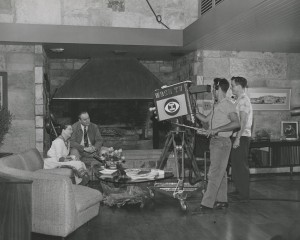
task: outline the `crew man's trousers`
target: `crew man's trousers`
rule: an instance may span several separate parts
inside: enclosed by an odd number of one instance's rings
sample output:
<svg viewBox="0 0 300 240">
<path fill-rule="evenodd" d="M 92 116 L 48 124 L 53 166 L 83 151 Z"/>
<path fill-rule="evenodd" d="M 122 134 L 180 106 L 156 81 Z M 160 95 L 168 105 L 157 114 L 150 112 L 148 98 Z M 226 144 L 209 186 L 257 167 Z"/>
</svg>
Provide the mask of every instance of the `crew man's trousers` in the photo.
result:
<svg viewBox="0 0 300 240">
<path fill-rule="evenodd" d="M 208 183 L 206 191 L 204 194 L 201 204 L 207 207 L 213 208 L 215 202 L 227 202 L 227 174 L 226 169 L 232 145 L 230 138 L 216 136 L 211 138 L 210 143 L 210 165 L 208 175 Z"/>
</svg>

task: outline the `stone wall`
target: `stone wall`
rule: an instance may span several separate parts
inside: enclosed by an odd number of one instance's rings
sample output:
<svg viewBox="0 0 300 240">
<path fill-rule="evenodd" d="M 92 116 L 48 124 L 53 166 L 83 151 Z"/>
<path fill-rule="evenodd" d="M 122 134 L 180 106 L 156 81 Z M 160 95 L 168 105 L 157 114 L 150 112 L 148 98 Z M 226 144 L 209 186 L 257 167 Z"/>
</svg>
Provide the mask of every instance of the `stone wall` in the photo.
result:
<svg viewBox="0 0 300 240">
<path fill-rule="evenodd" d="M 194 60 L 193 62 L 194 53 L 191 53 L 175 61 L 141 61 L 141 63 L 159 79 L 163 83 L 167 85 L 170 85 L 179 82 L 184 81 L 189 79 L 190 80 L 196 79 L 197 72 L 195 72 L 194 68 L 196 64 Z"/>
<path fill-rule="evenodd" d="M 48 62 L 49 62 L 48 67 L 48 75 L 50 82 L 50 86 L 51 96 L 55 91 L 55 90 L 59 88 L 78 70 L 89 60 L 85 59 L 49 59 Z"/>
<path fill-rule="evenodd" d="M 50 0 L 2 0 L 0 3 L 0 22 L 11 23 L 64 25 L 89 26 L 124 27 L 137 28 L 166 28 L 157 22 L 153 14 L 146 1 L 142 0 Z M 162 22 L 167 25 L 170 29 L 182 29 L 194 22 L 198 17 L 198 0 L 153 0 L 148 2 L 150 2 L 155 12 L 162 16 Z"/>
<path fill-rule="evenodd" d="M 44 125 L 43 116 L 45 109 L 43 87 L 43 74 L 45 70 L 44 67 L 46 59 L 41 45 L 0 45 L 0 70 L 8 73 L 8 108 L 13 115 L 12 125 L 0 149 L 1 152 L 10 152 L 15 153 L 26 150 L 26 149 L 36 147 L 41 152 L 43 152 L 44 132 Z"/>
<path fill-rule="evenodd" d="M 141 61 L 145 66 L 166 85 L 169 85 L 181 81 L 190 80 L 196 84 L 212 84 L 214 77 L 224 77 L 229 79 L 233 76 L 244 76 L 248 81 L 250 88 L 262 87 L 273 88 L 292 88 L 291 101 L 291 108 L 300 106 L 300 54 L 250 52 L 220 51 L 207 51 L 198 50 L 187 55 L 175 61 Z M 253 133 L 261 129 L 266 129 L 271 131 L 273 138 L 279 138 L 281 121 L 290 120 L 300 121 L 300 117 L 291 117 L 289 111 L 254 111 L 254 126 Z M 80 68 L 84 64 L 86 60 L 64 60 L 52 59 L 50 62 L 50 76 L 52 87 L 61 86 L 69 77 L 74 71 Z M 211 95 L 207 93 L 197 95 L 199 107 L 204 113 L 210 111 L 211 101 Z"/>
<path fill-rule="evenodd" d="M 177 80 L 176 75 L 174 72 L 174 62 L 172 61 L 141 61 L 142 64 L 159 79 L 163 84 L 168 85 L 172 84 L 173 83 Z"/>
<path fill-rule="evenodd" d="M 271 88 L 288 88 L 292 89 L 291 98 L 291 108 L 300 106 L 300 54 L 296 54 L 261 52 L 246 52 L 224 51 L 207 51 L 198 50 L 178 60 L 174 63 L 178 72 L 177 76 L 180 81 L 189 79 L 198 84 L 212 84 L 214 77 L 224 77 L 229 79 L 233 76 L 244 76 L 248 81 L 250 88 L 264 87 Z M 291 117 L 289 111 L 254 111 L 254 133 L 261 129 L 266 129 L 270 130 L 272 138 L 280 138 L 280 130 L 281 122 L 286 120 L 299 121 L 300 117 Z M 211 98 L 210 94 L 199 94 L 198 98 L 198 102 L 203 112 L 208 112 L 211 105 Z"/>
</svg>

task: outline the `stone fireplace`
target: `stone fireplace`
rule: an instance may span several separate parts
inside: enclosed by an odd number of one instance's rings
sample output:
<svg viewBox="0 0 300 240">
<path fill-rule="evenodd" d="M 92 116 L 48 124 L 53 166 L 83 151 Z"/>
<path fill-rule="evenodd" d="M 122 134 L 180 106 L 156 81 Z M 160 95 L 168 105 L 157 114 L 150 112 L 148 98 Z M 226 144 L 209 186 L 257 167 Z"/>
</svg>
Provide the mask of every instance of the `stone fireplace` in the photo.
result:
<svg viewBox="0 0 300 240">
<path fill-rule="evenodd" d="M 88 111 L 92 122 L 98 125 L 101 133 L 104 139 L 104 145 L 110 147 L 121 148 L 129 150 L 148 149 L 162 148 L 165 140 L 160 136 L 164 134 L 163 124 L 157 122 L 149 111 L 149 107 L 153 106 L 153 91 L 161 87 L 161 82 L 145 67 L 137 59 L 132 59 L 118 57 L 112 58 L 91 59 L 76 72 L 71 77 L 66 83 L 55 92 L 54 97 L 51 102 L 50 109 L 59 122 L 68 122 L 73 123 L 78 120 L 78 114 L 82 111 Z"/>
</svg>

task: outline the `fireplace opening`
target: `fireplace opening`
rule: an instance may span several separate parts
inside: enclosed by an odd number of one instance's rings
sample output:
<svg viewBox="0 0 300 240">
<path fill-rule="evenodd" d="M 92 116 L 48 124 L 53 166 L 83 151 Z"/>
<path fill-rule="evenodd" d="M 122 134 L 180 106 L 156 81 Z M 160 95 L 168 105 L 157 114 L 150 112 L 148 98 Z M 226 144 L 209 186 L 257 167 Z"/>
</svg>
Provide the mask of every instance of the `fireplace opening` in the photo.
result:
<svg viewBox="0 0 300 240">
<path fill-rule="evenodd" d="M 121 148 L 130 150 L 141 149 L 150 149 L 163 148 L 165 137 L 165 124 L 156 121 L 149 111 L 149 105 L 153 106 L 153 92 L 164 84 L 142 64 L 135 58 L 114 57 L 112 58 L 94 58 L 90 60 L 70 77 L 55 93 L 51 101 L 50 111 L 61 121 L 70 121 L 73 123 L 78 121 L 78 114 L 83 110 L 87 111 L 90 115 L 91 121 L 99 126 L 99 129 L 104 139 L 104 145 L 110 147 Z"/>
<path fill-rule="evenodd" d="M 158 122 L 153 115 L 153 113 L 149 112 L 149 107 L 153 106 L 153 100 L 81 100 L 77 99 L 61 100 L 53 99 L 51 103 L 50 110 L 56 118 L 59 123 L 63 123 L 68 122 L 72 124 L 78 121 L 78 116 L 81 111 L 87 111 L 89 114 L 92 122 L 98 125 L 101 134 L 104 139 L 104 146 L 117 148 L 121 148 L 125 150 L 155 149 L 159 149 L 163 148 L 167 133 L 170 127 L 168 123 L 164 122 Z"/>
</svg>

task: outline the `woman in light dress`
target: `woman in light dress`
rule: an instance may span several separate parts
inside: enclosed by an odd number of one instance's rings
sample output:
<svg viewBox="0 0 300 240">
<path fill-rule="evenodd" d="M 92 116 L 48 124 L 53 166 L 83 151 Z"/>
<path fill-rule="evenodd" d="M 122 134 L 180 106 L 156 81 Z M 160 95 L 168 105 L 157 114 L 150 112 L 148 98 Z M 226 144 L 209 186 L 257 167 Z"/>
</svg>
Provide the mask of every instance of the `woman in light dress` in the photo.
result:
<svg viewBox="0 0 300 240">
<path fill-rule="evenodd" d="M 52 143 L 51 147 L 47 153 L 47 158 L 44 159 L 44 169 L 50 169 L 64 167 L 73 169 L 75 177 L 76 184 L 86 185 L 89 179 L 85 164 L 79 160 L 73 155 L 69 155 L 70 151 L 70 142 L 69 140 L 73 132 L 71 124 L 66 124 L 62 126 L 62 130 L 61 135 L 56 138 Z"/>
</svg>

